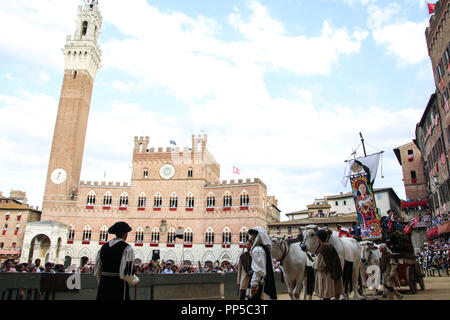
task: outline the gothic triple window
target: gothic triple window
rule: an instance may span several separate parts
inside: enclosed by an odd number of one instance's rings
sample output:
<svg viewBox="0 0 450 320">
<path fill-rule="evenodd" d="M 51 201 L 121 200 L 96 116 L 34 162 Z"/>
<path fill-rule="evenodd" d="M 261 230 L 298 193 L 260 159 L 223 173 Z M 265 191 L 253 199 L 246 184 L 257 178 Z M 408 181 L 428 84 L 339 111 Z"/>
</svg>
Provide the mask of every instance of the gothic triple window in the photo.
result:
<svg viewBox="0 0 450 320">
<path fill-rule="evenodd" d="M 231 242 L 231 232 L 229 228 L 225 228 L 223 232 L 223 244 L 230 244 Z"/>
<path fill-rule="evenodd" d="M 145 193 L 141 193 L 138 198 L 138 208 L 145 208 L 146 206 L 146 197 Z"/>
<path fill-rule="evenodd" d="M 86 226 L 83 230 L 83 237 L 82 235 L 83 242 L 89 242 L 91 239 L 92 230 L 90 226 Z"/>
<path fill-rule="evenodd" d="M 186 198 L 186 208 L 193 208 L 194 206 L 194 197 L 191 192 Z"/>
<path fill-rule="evenodd" d="M 136 230 L 135 239 L 135 243 L 143 243 L 144 237 L 144 230 L 140 227 Z"/>
<path fill-rule="evenodd" d="M 212 228 L 208 228 L 206 232 L 205 240 L 205 244 L 208 245 L 213 245 L 214 243 L 214 232 Z"/>
<path fill-rule="evenodd" d="M 167 235 L 167 243 L 170 244 L 174 244 L 175 242 L 175 230 L 172 228 L 170 228 Z"/>
<path fill-rule="evenodd" d="M 75 229 L 72 225 L 69 227 L 68 234 L 68 241 L 73 241 L 75 236 Z"/>
<path fill-rule="evenodd" d="M 241 229 L 239 239 L 240 244 L 245 244 L 247 242 L 248 238 L 248 231 L 245 227 Z"/>
<path fill-rule="evenodd" d="M 94 206 L 95 204 L 95 193 L 94 191 L 90 191 L 88 195 L 87 196 L 87 201 L 86 206 Z"/>
<path fill-rule="evenodd" d="M 214 208 L 215 206 L 215 196 L 211 193 L 210 193 L 207 198 L 207 208 Z"/>
<path fill-rule="evenodd" d="M 249 196 L 247 192 L 245 190 L 240 196 L 240 206 L 243 207 L 248 207 L 249 203 Z"/>
<path fill-rule="evenodd" d="M 112 199 L 112 194 L 109 192 L 107 192 L 104 196 L 103 205 L 106 207 L 111 207 Z"/>
<path fill-rule="evenodd" d="M 159 232 L 158 228 L 154 228 L 152 231 L 151 236 L 151 243 L 154 244 L 158 244 L 160 241 L 160 230 Z"/>
<path fill-rule="evenodd" d="M 157 193 L 154 197 L 154 207 L 157 208 L 161 208 L 162 206 L 162 195 L 159 193 Z"/>
<path fill-rule="evenodd" d="M 187 228 L 184 233 L 184 243 L 192 243 L 193 239 L 193 234 L 191 229 L 189 228 Z"/>
<path fill-rule="evenodd" d="M 172 193 L 170 197 L 170 208 L 175 209 L 173 208 L 177 208 L 178 204 L 178 199 L 175 193 Z"/>
<path fill-rule="evenodd" d="M 143 177 L 144 179 L 148 179 L 149 173 L 149 171 L 146 167 L 143 171 Z"/>
<path fill-rule="evenodd" d="M 107 242 L 108 240 L 108 228 L 105 226 L 103 226 L 100 231 L 99 243 L 100 242 Z"/>
<path fill-rule="evenodd" d="M 127 193 L 122 193 L 122 195 L 120 197 L 120 206 L 121 208 L 125 208 L 128 207 L 128 197 Z"/>
<path fill-rule="evenodd" d="M 232 197 L 228 191 L 224 196 L 223 199 L 223 206 L 227 208 L 233 207 L 232 206 Z"/>
</svg>

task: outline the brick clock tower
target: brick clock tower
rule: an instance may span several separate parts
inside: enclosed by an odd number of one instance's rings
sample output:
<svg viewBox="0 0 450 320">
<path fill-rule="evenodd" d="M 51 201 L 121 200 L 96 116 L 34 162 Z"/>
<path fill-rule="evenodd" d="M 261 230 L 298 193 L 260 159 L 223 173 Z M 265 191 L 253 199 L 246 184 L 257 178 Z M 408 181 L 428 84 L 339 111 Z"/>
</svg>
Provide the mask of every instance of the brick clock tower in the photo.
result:
<svg viewBox="0 0 450 320">
<path fill-rule="evenodd" d="M 94 80 L 101 64 L 101 51 L 98 45 L 98 38 L 102 23 L 102 19 L 96 0 L 88 4 L 79 6 L 75 34 L 67 37 L 64 49 L 65 63 L 65 70 L 53 139 L 44 194 L 42 215 L 44 219 L 48 208 L 75 206 L 81 170 L 90 105 Z"/>
</svg>

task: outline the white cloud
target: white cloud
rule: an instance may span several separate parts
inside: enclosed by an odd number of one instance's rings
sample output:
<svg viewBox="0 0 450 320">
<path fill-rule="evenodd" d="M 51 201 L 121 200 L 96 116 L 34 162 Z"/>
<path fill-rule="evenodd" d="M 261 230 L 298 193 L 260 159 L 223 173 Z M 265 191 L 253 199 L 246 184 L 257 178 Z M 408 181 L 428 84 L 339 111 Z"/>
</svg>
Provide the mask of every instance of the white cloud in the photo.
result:
<svg viewBox="0 0 450 320">
<path fill-rule="evenodd" d="M 389 54 L 393 54 L 399 57 L 402 64 L 414 64 L 419 63 L 427 59 L 428 55 L 424 33 L 425 28 L 429 24 L 425 21 L 420 23 L 408 22 L 396 25 L 389 25 L 379 29 L 375 29 L 372 33 L 377 44 L 386 45 Z"/>
<path fill-rule="evenodd" d="M 67 0 L 63 1 L 49 0 L 19 0 L 15 1 L 9 1 L 7 6 L 2 6 L 0 13 L 0 46 L 2 53 L 13 59 L 16 62 L 25 62 L 31 65 L 40 67 L 63 68 L 63 57 L 61 51 L 64 45 L 65 36 L 73 33 L 74 29 L 74 20 L 76 17 L 74 10 L 79 2 L 78 0 Z"/>
<path fill-rule="evenodd" d="M 400 5 L 396 3 L 390 3 L 387 7 L 381 8 L 375 5 L 369 5 L 367 11 L 369 15 L 367 24 L 373 35 L 375 42 L 379 45 L 386 46 L 388 54 L 398 56 L 400 65 L 411 64 L 415 64 L 425 61 L 428 55 L 424 33 L 428 24 L 427 20 L 420 22 L 414 22 L 406 20 L 401 17 L 402 9 Z"/>
</svg>

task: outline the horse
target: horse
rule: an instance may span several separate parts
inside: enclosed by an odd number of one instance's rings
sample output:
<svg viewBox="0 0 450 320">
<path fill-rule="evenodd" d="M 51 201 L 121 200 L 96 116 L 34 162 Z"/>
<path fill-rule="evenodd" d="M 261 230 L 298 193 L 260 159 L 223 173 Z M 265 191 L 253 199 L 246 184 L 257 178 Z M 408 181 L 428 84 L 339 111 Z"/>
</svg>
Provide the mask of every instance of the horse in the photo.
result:
<svg viewBox="0 0 450 320">
<path fill-rule="evenodd" d="M 361 241 L 359 243 L 361 247 L 361 265 L 360 269 L 361 281 L 361 293 L 365 300 L 366 298 L 366 292 L 365 290 L 368 286 L 367 282 L 368 274 L 368 269 L 379 268 L 374 272 L 378 272 L 378 276 L 375 276 L 373 286 L 374 291 L 373 296 L 374 300 L 376 297 L 376 291 L 379 287 L 381 283 L 381 274 L 380 270 L 381 254 L 377 245 L 370 241 Z M 369 273 L 372 274 L 372 272 Z"/>
<path fill-rule="evenodd" d="M 326 229 L 328 233 L 328 243 L 335 248 L 339 256 L 341 263 L 341 267 L 343 271 L 343 282 L 345 291 L 344 295 L 344 299 L 348 299 L 348 295 L 352 290 L 354 293 L 353 299 L 357 301 L 358 295 L 357 291 L 358 285 L 358 279 L 360 272 L 360 262 L 361 248 L 359 244 L 355 239 L 346 237 L 340 238 L 338 232 Z M 319 229 L 317 225 L 309 225 L 302 228 L 303 240 L 301 244 L 301 248 L 304 252 L 308 251 L 316 254 L 319 247 L 319 241 L 317 236 L 317 232 Z"/>
<path fill-rule="evenodd" d="M 291 300 L 299 300 L 300 296 L 300 291 L 302 288 L 302 283 L 304 288 L 303 296 L 303 300 L 306 300 L 306 282 L 305 271 L 306 273 L 307 256 L 298 245 L 293 245 L 293 243 L 302 241 L 301 240 L 289 239 L 278 237 L 271 237 L 271 254 L 273 258 L 280 262 L 280 266 L 288 288 L 288 292 Z"/>
</svg>

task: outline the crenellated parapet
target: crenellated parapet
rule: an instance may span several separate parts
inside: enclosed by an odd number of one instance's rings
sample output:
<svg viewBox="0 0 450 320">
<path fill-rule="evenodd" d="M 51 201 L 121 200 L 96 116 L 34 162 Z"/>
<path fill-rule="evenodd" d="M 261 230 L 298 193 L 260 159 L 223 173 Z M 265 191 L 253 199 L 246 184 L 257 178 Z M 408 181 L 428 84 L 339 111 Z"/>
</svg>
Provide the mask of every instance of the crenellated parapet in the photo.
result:
<svg viewBox="0 0 450 320">
<path fill-rule="evenodd" d="M 425 33 L 428 49 L 429 52 L 433 51 L 434 43 L 440 37 L 444 36 L 443 32 L 445 32 L 442 27 L 440 27 L 441 22 L 445 20 L 443 15 L 448 15 L 450 11 L 450 0 L 441 0 L 436 2 L 434 9 L 434 14 L 431 15 L 429 21 L 429 26 L 426 28 Z"/>
<path fill-rule="evenodd" d="M 265 189 L 267 189 L 267 186 L 258 178 L 256 178 L 252 179 L 249 178 L 245 179 L 239 179 L 236 181 L 235 179 L 227 180 L 216 181 L 211 183 L 206 187 L 230 187 L 234 186 L 255 185 L 260 185 Z"/>
<path fill-rule="evenodd" d="M 125 187 L 129 187 L 129 186 L 128 182 L 115 182 L 97 181 L 80 181 L 79 186 L 82 187 L 118 187 L 122 188 Z"/>
</svg>

